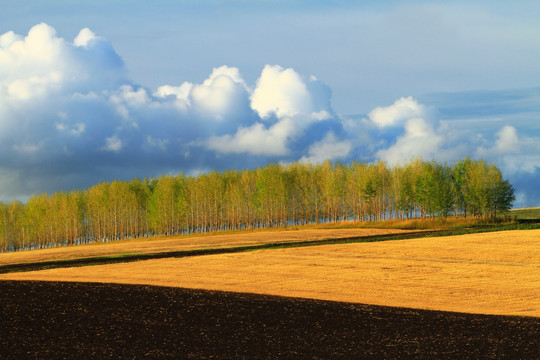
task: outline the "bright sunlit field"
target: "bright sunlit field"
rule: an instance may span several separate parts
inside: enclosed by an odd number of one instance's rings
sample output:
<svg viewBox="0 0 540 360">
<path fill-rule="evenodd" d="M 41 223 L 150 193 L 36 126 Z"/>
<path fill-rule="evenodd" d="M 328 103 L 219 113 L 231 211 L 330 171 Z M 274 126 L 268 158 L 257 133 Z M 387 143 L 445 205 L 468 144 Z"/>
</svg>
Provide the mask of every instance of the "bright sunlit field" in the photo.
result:
<svg viewBox="0 0 540 360">
<path fill-rule="evenodd" d="M 11 264 L 75 259 L 106 256 L 120 256 L 124 254 L 145 254 L 166 252 L 251 246 L 271 243 L 300 242 L 326 239 L 349 238 L 407 233 L 407 230 L 391 229 L 347 228 L 303 228 L 299 230 L 262 230 L 231 232 L 216 234 L 191 235 L 142 238 L 105 243 L 98 243 L 67 247 L 61 247 L 37 250 L 5 253 L 0 253 L 0 266 Z"/>
</svg>

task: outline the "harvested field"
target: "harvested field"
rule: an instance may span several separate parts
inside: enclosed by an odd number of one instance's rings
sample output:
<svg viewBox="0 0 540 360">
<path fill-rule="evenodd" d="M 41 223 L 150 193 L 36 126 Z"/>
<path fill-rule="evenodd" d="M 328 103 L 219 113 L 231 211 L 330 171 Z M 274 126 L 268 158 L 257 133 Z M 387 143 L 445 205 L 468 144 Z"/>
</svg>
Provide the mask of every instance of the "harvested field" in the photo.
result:
<svg viewBox="0 0 540 360">
<path fill-rule="evenodd" d="M 69 268 L 0 275 L 0 279 L 101 282 L 154 285 L 288 296 L 389 306 L 485 314 L 540 316 L 540 230 L 528 230 L 381 242 L 318 246 L 314 247 L 257 251 L 245 253 L 202 256 L 188 258 L 155 260 L 80 268 Z"/>
<path fill-rule="evenodd" d="M 0 359 L 97 359 L 104 358 L 127 359 L 157 358 L 182 359 L 469 359 L 540 359 L 540 319 L 439 312 L 258 295 L 132 285 L 41 282 L 0 282 Z"/>
<path fill-rule="evenodd" d="M 411 232 L 407 230 L 385 229 L 322 229 L 280 230 L 243 231 L 236 233 L 212 235 L 208 234 L 194 236 L 190 235 L 186 236 L 145 238 L 107 243 L 99 243 L 84 245 L 7 253 L 0 253 L 0 266 L 12 264 L 42 262 L 46 261 L 63 260 L 127 254 L 143 254 L 204 249 L 214 249 L 257 245 L 269 243 L 295 242 L 339 238 L 350 238 L 391 234 L 397 234 Z"/>
</svg>

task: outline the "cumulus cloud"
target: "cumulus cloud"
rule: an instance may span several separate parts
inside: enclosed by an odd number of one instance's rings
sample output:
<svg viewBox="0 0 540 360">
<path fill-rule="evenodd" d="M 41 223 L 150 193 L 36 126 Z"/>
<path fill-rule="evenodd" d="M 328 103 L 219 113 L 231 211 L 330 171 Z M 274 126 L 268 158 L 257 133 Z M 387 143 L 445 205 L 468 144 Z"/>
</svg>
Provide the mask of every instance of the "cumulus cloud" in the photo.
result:
<svg viewBox="0 0 540 360">
<path fill-rule="evenodd" d="M 364 122 L 365 124 L 375 128 L 374 137 L 383 139 L 382 143 L 374 146 L 374 155 L 376 159 L 384 161 L 392 166 L 402 164 L 416 157 L 421 157 L 427 160 L 438 158 L 445 141 L 444 137 L 440 134 L 440 123 L 435 111 L 420 103 L 412 97 L 403 97 L 395 101 L 392 105 L 377 107 L 370 112 Z M 349 120 L 347 127 L 354 129 Z"/>
<path fill-rule="evenodd" d="M 518 136 L 516 128 L 512 126 L 508 125 L 502 128 L 497 134 L 497 138 L 494 145 L 491 148 L 479 147 L 476 153 L 477 156 L 483 158 L 490 157 L 498 155 L 502 155 L 515 153 L 519 151 L 521 146 Z"/>
<path fill-rule="evenodd" d="M 120 57 L 116 54 L 108 41 L 97 37 L 88 29 L 83 29 L 72 43 L 57 36 L 54 28 L 42 23 L 31 28 L 26 37 L 9 32 L 1 36 L 0 45 L 0 74 L 3 92 L 13 99 L 29 100 L 40 96 L 49 95 L 52 91 L 70 88 L 69 90 L 95 88 L 99 83 L 105 88 L 112 84 L 117 85 L 124 81 L 123 63 Z"/>
<path fill-rule="evenodd" d="M 308 113 L 312 106 L 310 97 L 305 84 L 297 73 L 291 69 L 283 69 L 279 66 L 267 66 L 263 70 L 251 99 L 251 106 L 262 118 L 266 118 L 273 114 L 279 117 L 289 116 L 293 116 L 299 113 Z"/>
<path fill-rule="evenodd" d="M 185 81 L 182 85 L 178 86 L 165 85 L 161 86 L 155 91 L 153 95 L 158 98 L 166 99 L 170 97 L 174 99 L 174 104 L 183 111 L 187 111 L 191 106 L 191 101 L 189 97 L 194 84 Z"/>
<path fill-rule="evenodd" d="M 307 80 L 302 79 L 302 77 L 291 68 L 285 69 L 277 65 L 266 65 L 263 70 L 251 97 L 251 106 L 259 115 L 263 119 L 273 115 L 279 118 L 290 117 L 300 114 L 309 115 L 317 119 L 330 117 L 331 111 L 329 100 L 330 96 L 329 91 L 316 77 L 312 76 Z"/>
<path fill-rule="evenodd" d="M 207 78 L 198 83 L 185 82 L 166 84 L 151 90 L 127 78 L 124 62 L 107 39 L 84 27 L 72 41 L 59 37 L 54 28 L 46 24 L 38 24 L 30 29 L 26 36 L 8 32 L 0 36 L 0 171 L 4 174 L 0 189 L 10 189 L 8 194 L 0 192 L 0 198 L 25 195 L 34 192 L 63 190 L 67 188 L 88 186 L 95 182 L 116 177 L 150 176 L 173 171 L 197 172 L 201 169 L 224 168 L 261 165 L 270 159 L 297 160 L 314 149 L 312 145 L 322 140 L 329 129 L 334 129 L 335 147 L 344 135 L 340 121 L 330 105 L 331 90 L 313 76 L 304 77 L 292 69 L 284 69 L 276 65 L 265 65 L 255 86 L 251 87 L 245 82 L 237 68 L 224 65 L 213 69 Z"/>
<path fill-rule="evenodd" d="M 368 118 L 377 126 L 380 128 L 402 125 L 405 120 L 412 118 L 421 118 L 426 116 L 426 107 L 411 97 L 406 98 L 402 97 L 394 102 L 392 105 L 385 107 L 378 107 L 374 109 L 368 114 Z"/>
<path fill-rule="evenodd" d="M 225 135 L 221 137 L 210 137 L 206 143 L 208 147 L 221 153 L 235 153 L 239 154 L 244 153 L 256 155 L 287 155 L 289 151 L 286 143 L 293 130 L 292 120 L 288 118 L 279 122 L 268 128 L 263 124 L 259 122 L 247 128 L 241 128 L 233 135 Z"/>
<path fill-rule="evenodd" d="M 73 44 L 78 47 L 87 47 L 90 42 L 94 40 L 98 39 L 98 36 L 97 38 L 94 32 L 93 32 L 88 28 L 83 28 L 79 33 L 75 39 L 74 38 Z"/>
<path fill-rule="evenodd" d="M 404 127 L 405 133 L 401 136 L 397 138 L 397 140 L 391 147 L 377 151 L 376 157 L 386 162 L 392 166 L 402 164 L 415 157 L 420 157 L 427 160 L 435 158 L 440 151 L 441 146 L 443 142 L 443 137 L 437 134 L 431 125 L 425 120 L 421 118 L 413 118 L 406 121 Z"/>
<path fill-rule="evenodd" d="M 266 65 L 262 71 L 255 88 L 250 96 L 250 107 L 258 116 L 258 120 L 252 125 L 238 128 L 234 135 L 230 134 L 211 137 L 205 142 L 208 148 L 223 153 L 230 153 L 275 156 L 294 156 L 294 152 L 290 147 L 306 150 L 310 144 L 301 136 L 318 123 L 328 121 L 336 120 L 335 123 L 341 125 L 332 115 L 333 111 L 330 105 L 330 90 L 316 78 L 312 76 L 306 79 L 291 68 L 285 69 L 276 65 Z M 248 90 L 239 75 L 235 75 L 238 84 L 244 84 L 244 88 Z M 310 139 L 311 143 L 318 138 Z"/>
<path fill-rule="evenodd" d="M 202 84 L 193 86 L 191 90 L 190 96 L 192 100 L 192 105 L 199 114 L 207 116 L 219 121 L 226 119 L 228 115 L 235 114 L 241 110 L 247 98 L 248 89 L 237 68 L 233 68 L 224 66 L 214 69 L 211 75 Z"/>
<path fill-rule="evenodd" d="M 496 151 L 500 153 L 515 153 L 519 151 L 520 147 L 519 139 L 518 138 L 517 131 L 514 127 L 510 126 L 504 126 L 498 134 L 498 139 L 496 140 L 495 147 Z"/>
<path fill-rule="evenodd" d="M 497 161 L 506 173 L 510 175 L 527 173 L 531 174 L 536 172 L 540 167 L 540 137 L 536 137 L 520 136 L 516 128 L 509 125 L 504 126 L 496 133 L 495 140 L 491 147 L 479 146 L 475 153 L 475 157 L 487 159 L 491 161 Z"/>
<path fill-rule="evenodd" d="M 327 159 L 332 160 L 347 159 L 353 147 L 352 142 L 347 140 L 339 140 L 333 132 L 328 132 L 322 140 L 311 145 L 308 150 L 308 156 L 304 156 L 299 160 L 302 162 L 321 163 Z"/>
</svg>

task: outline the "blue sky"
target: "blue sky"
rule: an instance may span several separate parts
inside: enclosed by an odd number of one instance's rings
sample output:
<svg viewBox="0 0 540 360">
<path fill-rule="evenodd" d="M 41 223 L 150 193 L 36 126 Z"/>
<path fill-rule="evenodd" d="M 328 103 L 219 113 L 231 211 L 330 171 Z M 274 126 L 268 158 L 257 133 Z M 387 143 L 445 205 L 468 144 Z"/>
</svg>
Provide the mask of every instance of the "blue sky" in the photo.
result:
<svg viewBox="0 0 540 360">
<path fill-rule="evenodd" d="M 196 173 L 213 169 L 256 167 L 272 161 L 381 160 L 397 165 L 414 156 L 450 162 L 461 157 L 483 158 L 497 164 L 516 187 L 518 198 L 516 206 L 540 205 L 540 38 L 540 4 L 535 1 L 448 1 L 325 2 L 321 1 L 4 1 L 0 2 L 0 200 L 23 199 L 35 193 L 85 188 L 99 181 L 179 172 Z"/>
</svg>

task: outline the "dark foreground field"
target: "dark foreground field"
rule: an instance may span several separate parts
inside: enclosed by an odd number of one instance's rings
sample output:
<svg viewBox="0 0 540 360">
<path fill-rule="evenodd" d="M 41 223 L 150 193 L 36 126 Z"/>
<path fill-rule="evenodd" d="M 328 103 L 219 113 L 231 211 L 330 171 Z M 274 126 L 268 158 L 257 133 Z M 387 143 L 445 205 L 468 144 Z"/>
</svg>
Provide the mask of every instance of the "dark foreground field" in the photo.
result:
<svg viewBox="0 0 540 360">
<path fill-rule="evenodd" d="M 246 359 L 442 359 L 540 359 L 540 318 L 503 317 L 416 310 L 257 295 L 145 286 L 75 283 L 19 282 L 0 281 L 0 359 L 51 359 L 62 358 L 85 359 L 103 358 Z"/>
</svg>

